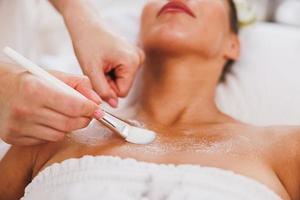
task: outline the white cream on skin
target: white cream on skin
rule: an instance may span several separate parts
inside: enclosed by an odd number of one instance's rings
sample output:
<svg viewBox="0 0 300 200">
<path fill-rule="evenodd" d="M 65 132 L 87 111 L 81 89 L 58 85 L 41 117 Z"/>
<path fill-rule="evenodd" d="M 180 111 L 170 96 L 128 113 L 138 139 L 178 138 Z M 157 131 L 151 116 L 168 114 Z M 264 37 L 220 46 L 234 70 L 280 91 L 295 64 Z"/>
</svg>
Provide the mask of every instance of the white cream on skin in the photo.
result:
<svg viewBox="0 0 300 200">
<path fill-rule="evenodd" d="M 87 128 L 71 133 L 69 136 L 72 140 L 76 142 L 81 144 L 92 145 L 100 145 L 109 140 L 115 133 L 110 130 L 96 121 L 93 121 Z M 142 123 L 138 121 L 134 120 L 128 120 L 131 124 L 138 128 L 144 129 L 145 125 Z M 130 138 L 133 140 L 138 140 L 140 141 L 144 139 L 144 138 L 135 137 L 139 134 L 134 134 L 134 138 Z M 143 131 L 144 130 L 139 130 L 141 131 Z M 140 135 L 142 135 L 142 132 L 141 133 Z M 134 131 L 138 129 L 133 130 Z"/>
</svg>

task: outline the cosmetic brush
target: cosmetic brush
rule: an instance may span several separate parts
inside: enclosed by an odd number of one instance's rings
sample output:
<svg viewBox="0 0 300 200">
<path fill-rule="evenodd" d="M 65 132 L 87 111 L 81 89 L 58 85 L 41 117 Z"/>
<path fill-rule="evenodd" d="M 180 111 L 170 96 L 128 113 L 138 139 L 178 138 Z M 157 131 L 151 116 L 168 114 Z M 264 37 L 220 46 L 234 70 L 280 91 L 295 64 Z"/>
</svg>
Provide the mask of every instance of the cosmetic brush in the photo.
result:
<svg viewBox="0 0 300 200">
<path fill-rule="evenodd" d="M 106 127 L 112 131 L 118 134 L 128 142 L 135 144 L 148 144 L 154 141 L 156 137 L 156 133 L 152 131 L 134 126 L 129 124 L 125 121 L 105 111 L 104 110 L 104 115 L 102 119 L 94 118 Z M 5 47 L 3 50 L 4 54 L 8 56 L 11 60 L 25 69 L 30 73 L 46 81 L 54 86 L 58 89 L 68 94 L 75 95 L 81 98 L 87 98 L 74 89 L 58 79 L 34 63 L 20 54 L 9 47 Z"/>
</svg>

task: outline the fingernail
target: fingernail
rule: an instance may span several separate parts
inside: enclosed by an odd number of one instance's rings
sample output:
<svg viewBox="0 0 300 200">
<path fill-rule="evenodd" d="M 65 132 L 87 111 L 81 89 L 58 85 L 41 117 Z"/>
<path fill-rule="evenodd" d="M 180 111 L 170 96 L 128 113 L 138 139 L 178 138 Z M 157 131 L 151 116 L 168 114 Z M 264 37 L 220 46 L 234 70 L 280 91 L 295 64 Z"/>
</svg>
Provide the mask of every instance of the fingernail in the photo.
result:
<svg viewBox="0 0 300 200">
<path fill-rule="evenodd" d="M 104 114 L 103 112 L 100 108 L 98 109 L 94 112 L 94 117 L 97 119 L 102 119 L 102 118 Z"/>
<path fill-rule="evenodd" d="M 109 105 L 110 105 L 115 108 L 118 106 L 118 99 L 117 99 L 112 98 L 108 100 Z"/>
</svg>

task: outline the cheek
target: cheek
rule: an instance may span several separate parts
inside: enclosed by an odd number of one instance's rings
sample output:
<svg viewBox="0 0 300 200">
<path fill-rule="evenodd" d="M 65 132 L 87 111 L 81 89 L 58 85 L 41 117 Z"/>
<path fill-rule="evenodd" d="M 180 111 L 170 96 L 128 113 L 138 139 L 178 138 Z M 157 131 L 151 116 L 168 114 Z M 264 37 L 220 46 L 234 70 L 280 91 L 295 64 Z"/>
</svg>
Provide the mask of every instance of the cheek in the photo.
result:
<svg viewBox="0 0 300 200">
<path fill-rule="evenodd" d="M 226 37 L 229 32 L 228 13 L 222 9 L 218 7 L 212 10 L 214 12 L 207 10 L 207 12 L 203 12 L 202 18 L 198 23 L 193 32 L 194 36 L 198 34 L 197 41 L 198 39 L 198 44 L 200 44 L 205 48 L 209 49 L 211 52 L 211 54 L 216 54 L 221 50 Z"/>
<path fill-rule="evenodd" d="M 152 4 L 148 3 L 144 8 L 141 16 L 140 29 L 140 41 L 142 44 L 146 37 L 147 38 L 149 34 L 148 33 L 152 30 L 154 25 L 155 25 L 155 9 L 154 9 Z"/>
</svg>

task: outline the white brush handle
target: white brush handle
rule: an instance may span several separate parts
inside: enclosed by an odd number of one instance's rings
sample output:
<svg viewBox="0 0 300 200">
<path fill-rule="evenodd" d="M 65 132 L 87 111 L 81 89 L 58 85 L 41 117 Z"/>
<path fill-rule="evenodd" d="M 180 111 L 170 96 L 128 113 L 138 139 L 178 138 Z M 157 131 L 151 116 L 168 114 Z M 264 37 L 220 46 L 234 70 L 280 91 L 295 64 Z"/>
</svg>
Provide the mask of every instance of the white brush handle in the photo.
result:
<svg viewBox="0 0 300 200">
<path fill-rule="evenodd" d="M 85 98 L 86 100 L 86 97 L 81 94 L 74 89 L 55 77 L 34 63 L 20 54 L 9 47 L 4 47 L 3 52 L 11 59 L 24 68 L 29 72 L 34 75 L 41 78 L 42 79 L 47 81 L 61 90 L 65 93 L 66 93 L 77 96 L 81 98 Z"/>
<path fill-rule="evenodd" d="M 4 47 L 3 51 L 7 56 L 25 69 L 32 74 L 42 79 L 47 81 L 53 85 L 57 87 L 57 89 L 61 90 L 62 92 L 82 98 L 87 99 L 87 98 L 77 91 L 71 87 L 55 77 L 31 61 L 20 54 L 9 47 Z M 124 128 L 130 125 L 128 125 L 128 124 L 115 117 L 109 113 L 104 111 L 104 114 L 103 119 L 97 120 L 99 121 L 104 125 L 114 131 L 121 135 L 121 136 L 125 138 L 128 136 L 126 131 L 124 133 Z"/>
</svg>

